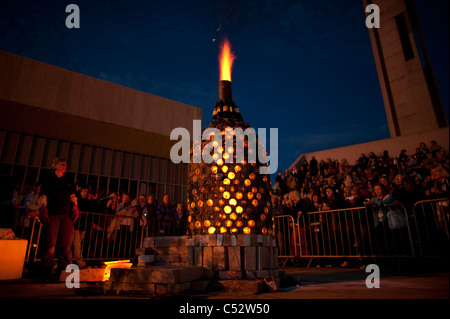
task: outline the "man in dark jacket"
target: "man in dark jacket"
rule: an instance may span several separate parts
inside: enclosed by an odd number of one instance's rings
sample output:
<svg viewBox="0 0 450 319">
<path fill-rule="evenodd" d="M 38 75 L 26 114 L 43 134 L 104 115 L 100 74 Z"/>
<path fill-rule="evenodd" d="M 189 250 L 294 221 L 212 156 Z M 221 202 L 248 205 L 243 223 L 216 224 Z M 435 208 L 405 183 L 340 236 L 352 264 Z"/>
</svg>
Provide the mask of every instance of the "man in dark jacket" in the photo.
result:
<svg viewBox="0 0 450 319">
<path fill-rule="evenodd" d="M 46 202 L 46 211 L 41 218 L 42 222 L 47 226 L 47 238 L 45 254 L 42 258 L 44 269 L 52 274 L 53 270 L 53 260 L 56 252 L 58 255 L 58 262 L 60 269 L 65 269 L 71 262 L 71 247 L 74 234 L 74 223 L 78 217 L 79 213 L 76 204 L 75 187 L 73 183 L 67 179 L 65 174 L 67 166 L 67 161 L 62 158 L 55 158 L 52 163 L 52 171 L 48 179 L 43 182 L 40 195 Z"/>
</svg>

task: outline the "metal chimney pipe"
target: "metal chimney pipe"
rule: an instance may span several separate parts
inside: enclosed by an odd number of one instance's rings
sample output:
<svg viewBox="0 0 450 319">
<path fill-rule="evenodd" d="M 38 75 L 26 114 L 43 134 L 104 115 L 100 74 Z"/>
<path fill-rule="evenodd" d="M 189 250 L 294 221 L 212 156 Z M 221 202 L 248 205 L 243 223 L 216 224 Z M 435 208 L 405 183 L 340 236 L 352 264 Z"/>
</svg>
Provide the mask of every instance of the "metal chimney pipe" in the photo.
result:
<svg viewBox="0 0 450 319">
<path fill-rule="evenodd" d="M 218 85 L 219 93 L 219 103 L 221 102 L 225 105 L 229 105 L 229 106 L 233 104 L 232 93 L 232 88 L 231 81 L 225 80 L 220 80 Z"/>
</svg>

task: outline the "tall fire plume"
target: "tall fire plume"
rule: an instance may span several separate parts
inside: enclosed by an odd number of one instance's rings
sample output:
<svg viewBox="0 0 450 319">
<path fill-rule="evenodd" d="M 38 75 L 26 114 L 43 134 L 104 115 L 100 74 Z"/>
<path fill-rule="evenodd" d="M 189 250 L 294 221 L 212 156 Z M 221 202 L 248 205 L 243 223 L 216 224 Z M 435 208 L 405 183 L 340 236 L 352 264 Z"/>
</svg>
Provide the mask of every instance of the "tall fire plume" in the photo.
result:
<svg viewBox="0 0 450 319">
<path fill-rule="evenodd" d="M 235 57 L 232 52 L 230 44 L 227 38 L 225 38 L 221 46 L 221 50 L 219 58 L 220 64 L 220 80 L 231 81 L 231 72 L 233 64 Z"/>
</svg>

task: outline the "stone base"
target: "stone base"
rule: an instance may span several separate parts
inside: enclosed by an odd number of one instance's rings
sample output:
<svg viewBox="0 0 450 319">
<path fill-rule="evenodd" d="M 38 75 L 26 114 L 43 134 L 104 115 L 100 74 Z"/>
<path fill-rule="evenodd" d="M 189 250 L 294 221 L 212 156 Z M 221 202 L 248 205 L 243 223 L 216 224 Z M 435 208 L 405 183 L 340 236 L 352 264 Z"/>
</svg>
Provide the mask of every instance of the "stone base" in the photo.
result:
<svg viewBox="0 0 450 319">
<path fill-rule="evenodd" d="M 212 235 L 177 236 L 161 237 L 151 237 L 145 238 L 141 248 L 135 249 L 138 256 L 138 266 L 144 267 L 151 266 L 198 267 L 202 267 L 207 270 L 215 272 L 217 275 L 219 271 L 240 271 L 244 274 L 247 272 L 254 272 L 253 276 L 260 277 L 260 271 L 275 271 L 278 267 L 278 251 L 274 238 L 266 235 L 239 235 L 216 234 Z"/>
<path fill-rule="evenodd" d="M 210 235 L 156 237 L 145 238 L 141 248 L 135 249 L 138 256 L 138 264 L 136 268 L 126 269 L 111 269 L 110 280 L 103 283 L 103 291 L 108 292 L 126 292 L 130 293 L 141 292 L 155 295 L 170 294 L 175 294 L 187 291 L 203 292 L 212 286 L 235 291 L 240 290 L 249 293 L 258 293 L 264 288 L 264 279 L 270 276 L 274 277 L 276 283 L 279 284 L 278 253 L 275 241 L 272 236 L 258 235 L 226 235 L 216 234 Z"/>
<path fill-rule="evenodd" d="M 204 285 L 203 281 L 204 275 L 202 267 L 186 267 L 182 268 L 160 267 L 151 267 L 149 268 L 113 269 L 111 269 L 111 273 L 110 280 L 103 282 L 103 288 L 104 292 L 113 292 L 118 293 L 123 292 L 132 293 L 141 292 L 153 295 L 159 295 L 172 294 L 194 289 L 201 289 Z"/>
<path fill-rule="evenodd" d="M 102 282 L 104 279 L 105 271 L 106 267 L 104 268 L 94 268 L 80 269 L 79 272 L 80 278 L 79 276 L 79 281 L 82 282 Z M 67 277 L 72 274 L 72 272 L 66 273 L 68 272 L 62 271 L 61 270 L 59 281 L 64 282 L 65 282 Z"/>
</svg>

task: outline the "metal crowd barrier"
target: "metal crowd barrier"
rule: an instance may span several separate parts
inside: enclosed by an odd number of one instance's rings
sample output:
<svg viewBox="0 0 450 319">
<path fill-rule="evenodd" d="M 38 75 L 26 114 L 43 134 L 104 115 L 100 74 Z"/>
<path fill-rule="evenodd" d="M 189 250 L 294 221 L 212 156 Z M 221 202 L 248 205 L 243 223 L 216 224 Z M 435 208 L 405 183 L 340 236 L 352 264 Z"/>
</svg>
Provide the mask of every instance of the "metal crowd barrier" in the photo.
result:
<svg viewBox="0 0 450 319">
<path fill-rule="evenodd" d="M 28 240 L 27 247 L 25 255 L 25 262 L 33 261 L 36 259 L 37 251 L 42 233 L 43 228 L 42 224 L 38 218 L 28 218 L 27 213 L 26 207 L 22 206 L 18 206 L 17 217 L 16 224 L 14 228 L 14 233 L 17 238 L 26 239 Z"/>
<path fill-rule="evenodd" d="M 385 207 L 359 207 L 355 208 L 314 212 L 299 216 L 297 220 L 298 237 L 301 248 L 301 257 L 396 257 L 411 257 L 415 254 L 412 248 L 407 214 L 403 206 L 387 206 Z M 404 223 L 398 228 L 394 230 L 388 219 L 376 222 L 380 210 L 386 210 L 387 214 L 399 213 Z"/>
<path fill-rule="evenodd" d="M 131 259 L 136 257 L 135 252 L 136 248 L 141 247 L 144 237 L 185 235 L 187 227 L 187 221 L 179 221 L 155 219 L 143 219 L 127 216 L 112 215 L 100 213 L 80 212 L 79 218 L 74 225 L 75 230 L 72 248 L 73 254 L 72 259 L 76 261 L 110 260 L 115 259 Z M 25 258 L 25 262 L 32 262 L 39 261 L 44 253 L 46 238 L 46 233 L 43 225 L 38 218 L 29 219 L 26 216 L 26 210 L 22 210 L 21 221 L 15 231 L 16 237 L 22 238 L 28 240 L 27 252 Z"/>
<path fill-rule="evenodd" d="M 403 205 L 371 206 L 334 210 L 312 212 L 298 216 L 295 222 L 293 217 L 289 215 L 275 216 L 276 233 L 279 252 L 279 258 L 285 258 L 284 265 L 289 258 L 325 258 L 342 257 L 348 258 L 407 257 L 411 258 L 432 257 L 448 257 L 449 245 L 449 198 L 442 198 L 417 202 L 412 211 L 407 211 Z"/>
<path fill-rule="evenodd" d="M 419 201 L 414 205 L 413 210 L 414 226 L 413 228 L 415 240 L 414 242 L 417 248 L 418 254 L 421 257 L 430 257 L 443 256 L 448 257 L 449 253 L 449 198 L 439 198 L 441 199 Z"/>
<path fill-rule="evenodd" d="M 449 198 L 436 199 L 420 201 L 415 204 L 412 211 L 406 211 L 405 206 L 365 207 L 313 212 L 298 216 L 296 220 L 290 215 L 275 215 L 275 233 L 280 259 L 284 264 L 291 258 L 350 257 L 358 258 L 395 257 L 449 257 Z M 186 235 L 187 222 L 152 219 L 145 222 L 138 218 L 97 213 L 80 212 L 80 217 L 76 223 L 73 247 L 73 259 L 89 260 L 135 259 L 135 248 L 141 247 L 144 237 Z M 41 223 L 37 218 L 26 220 L 25 210 L 21 210 L 21 221 L 15 232 L 15 236 L 29 240 L 25 261 L 32 262 L 40 259 L 45 238 L 45 232 Z M 388 220 L 377 222 L 378 213 L 382 210 L 391 214 L 398 212 L 403 223 L 400 228 L 394 230 Z"/>
<path fill-rule="evenodd" d="M 289 215 L 279 215 L 275 217 L 275 233 L 278 250 L 278 259 L 283 260 L 283 266 L 285 265 L 289 258 L 295 258 L 295 250 L 297 246 L 297 236 L 295 235 L 295 231 L 294 224 L 295 226 L 294 218 Z"/>
<path fill-rule="evenodd" d="M 409 223 L 409 217 L 404 207 L 391 205 L 382 208 L 378 207 L 363 207 L 315 212 L 299 215 L 295 224 L 290 220 L 289 224 L 285 221 L 292 217 L 287 215 L 275 217 L 276 225 L 281 224 L 285 227 L 278 227 L 278 231 L 285 233 L 277 235 L 279 245 L 280 257 L 291 258 L 349 257 L 414 257 L 414 251 Z M 384 209 L 391 214 L 396 214 L 392 211 L 398 212 L 404 222 L 399 229 L 391 229 L 389 220 L 377 223 L 375 219 L 380 209 Z"/>
</svg>

